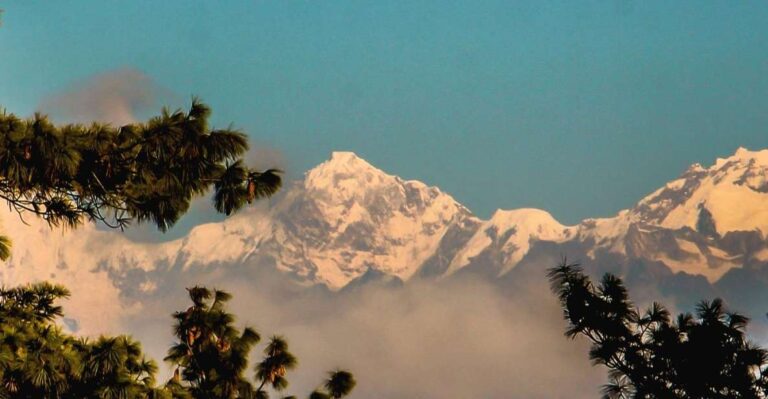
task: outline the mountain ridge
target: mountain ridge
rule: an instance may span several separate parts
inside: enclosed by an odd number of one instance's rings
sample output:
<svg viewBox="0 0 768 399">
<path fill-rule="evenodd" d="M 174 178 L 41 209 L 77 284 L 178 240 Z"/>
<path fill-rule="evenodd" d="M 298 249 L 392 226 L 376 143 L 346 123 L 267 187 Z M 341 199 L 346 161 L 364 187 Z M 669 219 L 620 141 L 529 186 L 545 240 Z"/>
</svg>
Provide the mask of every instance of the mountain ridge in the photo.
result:
<svg viewBox="0 0 768 399">
<path fill-rule="evenodd" d="M 199 255 L 200 245 L 186 245 L 197 250 L 189 252 L 188 262 L 206 264 L 215 260 L 223 263 L 236 261 L 238 251 L 271 263 L 306 284 L 321 283 L 336 291 L 371 269 L 406 281 L 414 276 L 444 277 L 479 262 L 492 263 L 497 276 L 505 275 L 517 265 L 537 241 L 575 242 L 592 247 L 586 252 L 591 258 L 600 250 L 632 258 L 640 258 L 661 262 L 673 271 L 703 276 L 714 283 L 732 268 L 741 267 L 748 261 L 768 260 L 768 250 L 761 243 L 768 228 L 768 150 L 754 151 L 740 148 L 732 156 L 717 159 L 712 166 L 691 165 L 681 176 L 640 200 L 636 205 L 608 218 L 589 218 L 573 226 L 564 226 L 544 210 L 532 208 L 497 210 L 487 221 L 479 218 L 448 194 L 433 186 L 387 174 L 351 152 L 333 152 L 329 160 L 306 172 L 305 177 L 290 185 L 284 197 L 257 222 L 260 228 L 246 228 L 239 215 L 221 223 L 226 229 L 240 231 L 239 240 L 229 241 L 228 255 L 212 259 Z M 749 255 L 733 249 L 733 237 L 744 232 L 758 234 L 758 240 L 751 239 Z M 216 240 L 215 235 L 227 237 L 227 231 L 208 234 L 194 233 L 189 236 L 202 235 L 204 240 Z M 698 231 L 708 224 L 708 231 Z M 240 248 L 234 242 L 246 243 Z"/>
<path fill-rule="evenodd" d="M 184 238 L 162 243 L 141 243 L 128 240 L 125 236 L 88 225 L 74 231 L 50 230 L 43 221 L 29 219 L 27 227 L 13 212 L 2 211 L 3 230 L 15 241 L 11 257 L 0 270 L 0 281 L 7 285 L 52 279 L 70 286 L 74 292 L 85 291 L 71 300 L 85 308 L 116 306 L 127 312 L 142 312 L 140 296 L 150 294 L 182 275 L 200 273 L 226 274 L 275 269 L 300 286 L 324 286 L 335 292 L 351 284 L 397 284 L 415 279 L 445 279 L 457 274 L 478 273 L 493 279 L 516 275 L 518 266 L 545 268 L 552 264 L 530 266 L 545 252 L 547 259 L 573 254 L 588 263 L 636 265 L 704 279 L 712 285 L 738 269 L 747 274 L 761 272 L 768 263 L 768 150 L 752 151 L 740 147 L 732 156 L 717 159 L 712 166 L 692 165 L 678 177 L 611 218 L 588 218 L 573 226 L 563 225 L 546 211 L 533 208 L 498 210 L 485 221 L 437 187 L 387 174 L 351 152 L 334 152 L 329 159 L 289 184 L 272 206 L 253 207 L 220 222 L 197 225 Z M 98 316 L 107 321 L 110 311 Z"/>
</svg>

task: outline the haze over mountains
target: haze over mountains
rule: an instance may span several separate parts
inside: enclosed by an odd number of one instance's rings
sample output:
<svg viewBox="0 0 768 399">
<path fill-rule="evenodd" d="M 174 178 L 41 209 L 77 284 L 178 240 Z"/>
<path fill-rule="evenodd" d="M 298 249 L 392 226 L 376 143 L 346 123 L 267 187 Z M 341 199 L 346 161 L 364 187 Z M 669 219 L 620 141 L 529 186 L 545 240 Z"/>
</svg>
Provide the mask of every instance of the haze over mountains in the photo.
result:
<svg viewBox="0 0 768 399">
<path fill-rule="evenodd" d="M 429 360 L 436 369 L 447 346 L 455 349 L 472 364 L 471 340 L 493 336 L 496 342 L 519 333 L 517 325 L 536 326 L 534 335 L 522 334 L 506 347 L 482 347 L 475 360 L 480 368 L 494 350 L 506 355 L 489 361 L 502 371 L 488 386 L 487 397 L 510 397 L 503 371 L 517 373 L 519 397 L 551 397 L 551 383 L 522 388 L 527 374 L 508 362 L 508 357 L 523 356 L 525 346 L 539 339 L 555 360 L 579 365 L 578 373 L 556 377 L 580 380 L 588 364 L 585 349 L 560 339 L 559 311 L 544 283 L 544 272 L 564 256 L 581 261 L 595 275 L 609 270 L 625 277 L 639 303 L 659 298 L 685 310 L 698 299 L 723 296 L 736 308 L 758 316 L 768 305 L 768 158 L 768 150 L 752 151 L 740 148 L 731 156 L 716 160 L 712 166 L 693 165 L 672 181 L 611 218 L 587 219 L 575 226 L 564 226 L 542 209 L 499 210 L 484 221 L 440 189 L 387 174 L 352 153 L 340 151 L 287 186 L 279 198 L 221 221 L 197 226 L 184 238 L 166 243 L 134 243 L 118 233 L 86 226 L 75 231 L 50 230 L 44 223 L 27 216 L 27 225 L 7 210 L 2 215 L 3 231 L 14 240 L 13 255 L 0 270 L 0 280 L 5 286 L 38 280 L 51 280 L 67 285 L 74 293 L 66 308 L 68 328 L 87 334 L 128 330 L 144 340 L 159 358 L 168 341 L 158 337 L 169 329 L 169 312 L 184 306 L 182 288 L 199 283 L 226 287 L 234 291 L 245 320 L 267 319 L 291 337 L 318 331 L 305 337 L 308 362 L 320 365 L 329 354 L 312 347 L 313 343 L 358 340 L 365 349 L 363 333 L 380 340 L 410 337 L 415 343 L 433 339 L 410 330 L 390 336 L 381 331 L 410 319 L 408 327 L 439 328 L 437 335 L 453 328 L 457 335 L 413 362 Z M 403 357 L 377 358 L 377 365 L 360 362 L 351 351 L 348 360 L 366 376 L 388 361 L 404 374 Z M 370 392 L 390 392 L 390 397 L 419 396 L 413 389 L 396 391 L 374 384 Z M 479 370 L 453 377 L 459 390 L 463 379 L 480 378 Z M 452 371 L 444 370 L 432 375 L 437 385 Z M 455 319 L 464 317 L 468 331 L 457 329 Z M 502 309 L 517 309 L 515 324 Z M 411 320 L 413 309 L 421 309 L 424 317 Z M 444 319 L 432 320 L 434 313 L 447 312 Z M 553 371 L 542 361 L 538 372 Z"/>
</svg>

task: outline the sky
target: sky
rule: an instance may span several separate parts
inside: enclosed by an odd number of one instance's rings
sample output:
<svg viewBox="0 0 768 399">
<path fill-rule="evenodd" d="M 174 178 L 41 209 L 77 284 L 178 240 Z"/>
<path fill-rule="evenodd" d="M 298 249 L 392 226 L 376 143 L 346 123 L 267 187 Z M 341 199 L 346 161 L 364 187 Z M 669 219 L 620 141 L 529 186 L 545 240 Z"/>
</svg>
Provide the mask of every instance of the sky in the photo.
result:
<svg viewBox="0 0 768 399">
<path fill-rule="evenodd" d="M 743 146 L 753 149 L 768 147 L 768 3 L 761 1 L 562 1 L 316 1 L 136 1 L 0 2 L 4 11 L 0 35 L 0 104 L 9 111 L 26 117 L 93 79 L 121 72 L 151 82 L 156 109 L 139 102 L 147 116 L 162 105 L 184 106 L 194 94 L 212 106 L 216 126 L 234 125 L 250 135 L 255 146 L 278 152 L 290 179 L 328 158 L 332 150 L 351 150 L 386 172 L 438 186 L 484 218 L 498 208 L 536 207 L 546 209 L 562 222 L 573 223 L 587 217 L 610 216 L 672 179 L 694 162 L 709 164 Z"/>
</svg>

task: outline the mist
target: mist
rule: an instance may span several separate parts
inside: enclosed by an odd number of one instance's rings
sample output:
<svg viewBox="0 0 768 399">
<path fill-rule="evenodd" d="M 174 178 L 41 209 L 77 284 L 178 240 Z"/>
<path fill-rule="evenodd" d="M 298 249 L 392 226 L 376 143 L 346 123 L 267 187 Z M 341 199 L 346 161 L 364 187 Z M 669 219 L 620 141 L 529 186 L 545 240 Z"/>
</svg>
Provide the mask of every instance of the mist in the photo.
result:
<svg viewBox="0 0 768 399">
<path fill-rule="evenodd" d="M 62 92 L 51 94 L 41 102 L 37 109 L 63 122 L 82 123 L 100 122 L 113 124 L 118 126 L 137 122 L 137 116 L 145 113 L 158 105 L 161 97 L 169 93 L 147 75 L 135 69 L 127 68 L 109 71 L 86 78 L 73 84 Z"/>
<path fill-rule="evenodd" d="M 511 292 L 489 283 L 469 277 L 438 282 L 412 282 L 400 287 L 367 285 L 350 292 L 333 293 L 321 288 L 299 287 L 271 268 L 238 265 L 227 268 L 189 270 L 176 280 L 161 284 L 162 292 L 155 297 L 143 299 L 143 310 L 127 320 L 123 328 L 142 341 L 154 359 L 161 359 L 172 341 L 170 313 L 189 307 L 184 287 L 198 283 L 228 291 L 235 295 L 230 305 L 240 325 L 256 327 L 265 343 L 271 335 L 283 335 L 299 360 L 299 369 L 288 373 L 289 386 L 285 393 L 304 397 L 321 383 L 327 371 L 337 368 L 350 369 L 359 383 L 351 397 L 364 398 L 594 398 L 604 382 L 604 370 L 592 366 L 588 360 L 588 344 L 581 340 L 570 340 L 563 335 L 565 324 L 560 310 L 543 277 L 524 291 Z M 251 353 L 251 362 L 259 359 L 263 344 Z M 167 364 L 162 377 L 171 375 Z"/>
</svg>

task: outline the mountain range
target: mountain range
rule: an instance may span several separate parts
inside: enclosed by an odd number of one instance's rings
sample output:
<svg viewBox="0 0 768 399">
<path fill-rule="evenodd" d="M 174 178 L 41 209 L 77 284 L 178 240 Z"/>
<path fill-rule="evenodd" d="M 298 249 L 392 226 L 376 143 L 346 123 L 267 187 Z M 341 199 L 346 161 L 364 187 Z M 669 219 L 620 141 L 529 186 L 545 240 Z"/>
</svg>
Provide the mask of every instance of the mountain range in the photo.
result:
<svg viewBox="0 0 768 399">
<path fill-rule="evenodd" d="M 50 278 L 68 285 L 75 293 L 71 301 L 85 306 L 120 307 L 122 312 L 141 312 L 141 299 L 185 274 L 200 272 L 219 274 L 274 270 L 300 287 L 324 287 L 333 292 L 373 283 L 398 285 L 417 280 L 440 280 L 469 274 L 501 282 L 522 279 L 527 272 L 540 273 L 564 257 L 580 260 L 594 272 L 615 271 L 634 283 L 673 298 L 682 292 L 705 296 L 729 287 L 759 286 L 768 280 L 768 150 L 750 151 L 741 147 L 732 156 L 716 160 L 710 167 L 694 164 L 673 180 L 614 217 L 587 219 L 574 226 L 564 226 L 542 209 L 497 210 L 488 220 L 481 219 L 445 192 L 418 181 L 404 180 L 378 169 L 351 152 L 334 152 L 330 158 L 290 184 L 271 205 L 247 210 L 220 222 L 198 225 L 184 238 L 164 243 L 140 243 L 90 225 L 75 231 L 52 230 L 38 220 L 24 220 L 7 211 L 2 216 L 5 231 L 14 241 L 13 254 L 0 271 L 0 281 L 6 285 Z M 106 322 L 111 313 L 106 311 L 87 330 Z M 737 292 L 731 296 L 754 302 L 754 295 Z"/>
</svg>

